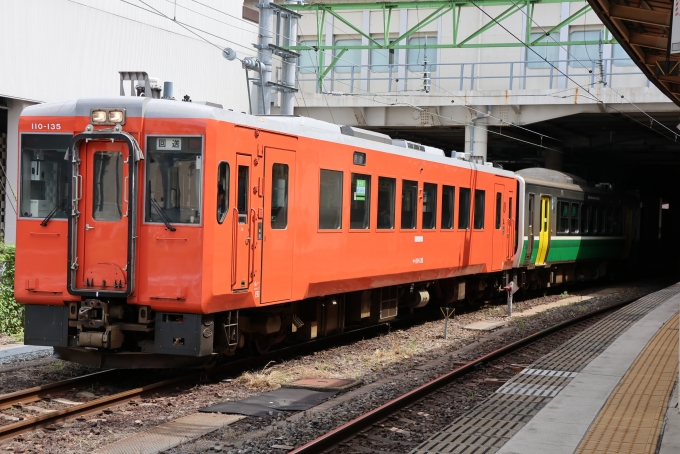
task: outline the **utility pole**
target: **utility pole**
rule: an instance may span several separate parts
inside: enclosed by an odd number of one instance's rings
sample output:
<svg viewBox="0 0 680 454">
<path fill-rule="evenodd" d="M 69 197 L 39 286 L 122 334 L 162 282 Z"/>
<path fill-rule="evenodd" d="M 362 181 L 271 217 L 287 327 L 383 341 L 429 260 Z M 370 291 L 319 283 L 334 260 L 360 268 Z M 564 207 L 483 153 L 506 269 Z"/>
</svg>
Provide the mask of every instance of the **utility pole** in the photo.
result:
<svg viewBox="0 0 680 454">
<path fill-rule="evenodd" d="M 282 77 L 282 85 L 289 88 L 281 88 L 281 115 L 294 115 L 294 106 L 296 79 L 296 71 L 299 55 L 289 51 L 283 58 Z M 292 12 L 287 12 L 285 14 L 283 44 L 285 46 L 293 46 L 297 45 L 297 30 L 299 14 Z M 287 3 L 299 3 L 299 0 L 287 0 Z"/>
<path fill-rule="evenodd" d="M 255 6 L 260 10 L 259 19 L 258 42 L 255 46 L 258 51 L 257 59 L 259 62 L 259 81 L 254 81 L 255 89 L 255 97 L 254 101 L 257 107 L 254 111 L 259 115 L 269 115 L 271 111 L 271 90 L 268 83 L 271 81 L 272 63 L 272 52 L 269 46 L 272 42 L 273 19 L 273 10 L 270 0 L 262 0 Z"/>
</svg>

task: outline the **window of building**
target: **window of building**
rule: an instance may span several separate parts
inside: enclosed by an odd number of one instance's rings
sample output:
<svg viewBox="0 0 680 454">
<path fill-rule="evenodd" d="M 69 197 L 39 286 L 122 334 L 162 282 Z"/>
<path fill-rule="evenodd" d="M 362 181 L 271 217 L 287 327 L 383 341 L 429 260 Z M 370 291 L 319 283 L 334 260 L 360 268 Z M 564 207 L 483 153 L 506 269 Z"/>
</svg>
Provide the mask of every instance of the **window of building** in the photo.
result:
<svg viewBox="0 0 680 454">
<path fill-rule="evenodd" d="M 431 72 L 435 72 L 437 67 L 437 48 L 427 47 L 427 51 L 425 48 L 426 43 L 429 45 L 437 44 L 437 37 L 417 37 L 409 39 L 409 46 L 420 46 L 417 48 L 407 50 L 407 56 L 408 70 L 415 72 L 422 72 L 424 69 L 425 56 L 427 56 L 427 70 Z"/>
<path fill-rule="evenodd" d="M 173 137 L 169 138 L 149 137 L 147 142 L 146 157 L 146 205 L 145 222 L 162 223 L 163 219 L 158 209 L 162 210 L 165 217 L 173 224 L 178 223 L 195 224 L 200 222 L 201 207 L 202 167 L 202 137 Z"/>
<path fill-rule="evenodd" d="M 570 222 L 570 231 L 573 235 L 579 233 L 579 207 L 580 209 L 579 203 L 571 203 Z"/>
<path fill-rule="evenodd" d="M 357 174 L 352 173 L 351 189 L 350 212 L 350 229 L 370 229 L 370 191 L 371 177 L 367 175 Z"/>
<path fill-rule="evenodd" d="M 459 204 L 458 229 L 469 229 L 470 227 L 471 194 L 469 188 L 459 188 Z"/>
<path fill-rule="evenodd" d="M 614 44 L 613 47 L 613 62 L 612 62 L 614 66 L 623 67 L 632 67 L 636 66 L 636 65 L 623 48 L 620 44 Z"/>
<path fill-rule="evenodd" d="M 71 162 L 64 159 L 72 136 L 68 135 L 25 134 L 21 136 L 20 180 L 21 182 L 19 216 L 43 219 L 54 209 L 58 208 L 51 219 L 66 219 L 70 212 L 68 208 L 71 204 L 68 196 L 69 176 Z"/>
<path fill-rule="evenodd" d="M 557 233 L 569 233 L 569 203 L 560 201 L 558 204 L 558 228 Z"/>
<path fill-rule="evenodd" d="M 544 37 L 538 44 L 527 48 L 526 54 L 527 68 L 534 69 L 547 69 L 551 67 L 551 64 L 559 59 L 559 46 L 552 46 L 540 45 L 548 42 L 552 43 L 552 39 L 549 37 Z M 543 32 L 530 33 L 530 43 L 546 35 Z"/>
<path fill-rule="evenodd" d="M 581 204 L 581 216 L 580 218 L 581 222 L 581 226 L 580 231 L 582 235 L 588 234 L 590 231 L 590 226 L 592 222 L 591 219 L 591 212 L 590 214 L 591 207 L 587 204 Z"/>
<path fill-rule="evenodd" d="M 596 43 L 592 44 L 575 44 L 568 47 L 570 58 L 569 65 L 574 68 L 583 68 L 584 65 L 588 70 L 592 69 L 592 62 L 596 62 L 600 59 L 599 44 Z M 600 41 L 602 32 L 601 30 L 592 30 L 588 31 L 572 31 L 570 34 L 570 41 L 575 42 Z"/>
<path fill-rule="evenodd" d="M 416 181 L 403 180 L 402 185 L 402 197 L 401 220 L 401 229 L 416 229 L 417 205 L 417 197 L 418 185 Z"/>
<path fill-rule="evenodd" d="M 341 229 L 342 221 L 342 194 L 343 172 L 322 169 L 320 172 L 320 194 L 319 217 L 319 229 Z"/>
<path fill-rule="evenodd" d="M 355 75 L 360 74 L 361 56 L 361 49 L 348 49 L 340 58 L 334 67 L 335 73 L 351 73 L 353 65 Z M 361 46 L 361 39 L 342 39 L 337 41 L 336 39 L 335 46 Z M 332 56 L 337 57 L 342 51 L 342 49 L 335 49 Z"/>
<path fill-rule="evenodd" d="M 223 161 L 219 163 L 218 168 L 217 191 L 217 222 L 221 225 L 224 221 L 228 212 L 229 202 L 228 194 L 229 190 L 229 164 Z"/>
<path fill-rule="evenodd" d="M 442 204 L 441 225 L 441 229 L 453 229 L 454 221 L 454 204 L 455 188 L 451 186 L 444 185 L 442 191 Z"/>
<path fill-rule="evenodd" d="M 379 177 L 378 184 L 378 229 L 394 229 L 395 207 L 396 179 L 384 177 Z"/>
<path fill-rule="evenodd" d="M 423 206 L 422 229 L 436 229 L 436 220 L 437 198 L 437 184 L 424 183 L 423 190 Z"/>
<path fill-rule="evenodd" d="M 272 190 L 271 209 L 271 218 L 270 220 L 272 229 L 286 229 L 288 217 L 288 198 L 289 176 L 289 165 L 276 163 L 272 167 L 272 179 L 271 186 Z"/>
<path fill-rule="evenodd" d="M 502 212 L 501 214 L 502 204 L 502 193 L 498 192 L 496 194 L 496 208 L 495 215 L 496 213 L 495 222 L 495 227 L 498 231 L 501 227 L 501 218 Z"/>
<path fill-rule="evenodd" d="M 485 190 L 475 190 L 474 223 L 474 229 L 479 230 L 484 229 L 485 213 Z"/>
<path fill-rule="evenodd" d="M 391 66 L 393 74 L 397 72 L 398 58 L 399 52 L 394 49 L 372 49 L 370 52 L 370 58 L 371 70 L 375 72 L 385 73 L 389 73 Z M 382 38 L 376 38 L 379 42 Z"/>
<path fill-rule="evenodd" d="M 318 70 L 318 53 L 313 50 L 300 50 L 300 56 L 298 62 L 299 73 L 305 74 L 316 73 Z M 303 41 L 299 42 L 299 46 L 317 46 L 317 41 L 310 41 Z"/>
</svg>

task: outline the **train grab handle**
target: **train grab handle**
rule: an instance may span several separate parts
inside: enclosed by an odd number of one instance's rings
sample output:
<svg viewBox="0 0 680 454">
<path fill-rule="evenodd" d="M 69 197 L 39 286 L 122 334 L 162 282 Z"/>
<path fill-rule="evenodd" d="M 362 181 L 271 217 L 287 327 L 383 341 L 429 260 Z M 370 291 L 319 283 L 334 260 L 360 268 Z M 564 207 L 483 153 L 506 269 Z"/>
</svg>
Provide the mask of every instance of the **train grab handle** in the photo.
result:
<svg viewBox="0 0 680 454">
<path fill-rule="evenodd" d="M 234 213 L 232 223 L 232 277 L 231 281 L 232 288 L 236 283 L 236 277 L 237 255 L 237 241 L 238 221 L 239 213 L 237 207 L 233 207 L 232 210 Z"/>
</svg>

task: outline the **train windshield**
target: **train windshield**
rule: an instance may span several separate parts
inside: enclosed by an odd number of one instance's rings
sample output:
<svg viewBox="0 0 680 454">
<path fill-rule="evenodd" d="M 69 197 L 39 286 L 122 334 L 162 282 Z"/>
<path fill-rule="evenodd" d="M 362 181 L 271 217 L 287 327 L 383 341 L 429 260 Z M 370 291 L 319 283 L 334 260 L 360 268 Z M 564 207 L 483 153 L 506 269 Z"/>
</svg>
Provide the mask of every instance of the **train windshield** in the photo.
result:
<svg viewBox="0 0 680 454">
<path fill-rule="evenodd" d="M 68 177 L 70 161 L 64 160 L 72 135 L 32 134 L 22 134 L 21 142 L 20 212 L 20 216 L 34 218 L 43 219 L 52 214 L 51 219 L 67 219 L 70 204 L 68 198 Z"/>
<path fill-rule="evenodd" d="M 202 137 L 149 137 L 147 143 L 146 163 L 145 212 L 145 222 L 164 223 L 164 218 L 173 224 L 201 224 L 202 153 Z"/>
</svg>

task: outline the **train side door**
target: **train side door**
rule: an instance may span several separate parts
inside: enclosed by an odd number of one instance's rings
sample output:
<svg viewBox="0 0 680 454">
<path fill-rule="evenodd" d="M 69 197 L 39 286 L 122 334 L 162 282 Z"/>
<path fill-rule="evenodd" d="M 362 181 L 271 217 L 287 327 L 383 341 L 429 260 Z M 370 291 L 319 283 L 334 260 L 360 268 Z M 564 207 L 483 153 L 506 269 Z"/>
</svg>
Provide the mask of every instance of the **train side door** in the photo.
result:
<svg viewBox="0 0 680 454">
<path fill-rule="evenodd" d="M 295 203 L 294 197 L 295 165 L 295 151 L 266 147 L 265 152 L 264 198 L 263 245 L 261 300 L 262 304 L 291 300 L 291 295 L 293 272 L 294 221 Z"/>
<path fill-rule="evenodd" d="M 506 217 L 507 203 L 505 197 L 505 186 L 500 184 L 494 184 L 494 200 L 495 202 L 494 217 L 492 264 L 491 270 L 499 270 L 503 268 L 503 264 L 507 257 L 507 252 Z"/>
<path fill-rule="evenodd" d="M 250 189 L 256 179 L 253 174 L 252 163 L 252 155 L 237 154 L 236 165 L 236 178 L 233 185 L 235 197 L 235 202 L 232 211 L 234 215 L 232 220 L 233 224 L 232 252 L 233 256 L 232 279 L 232 291 L 243 291 L 248 289 L 253 277 L 251 273 L 252 257 L 252 248 L 255 243 L 253 227 L 255 210 L 257 205 L 257 195 Z"/>
<path fill-rule="evenodd" d="M 507 255 L 507 259 L 510 260 L 514 257 L 516 242 L 516 222 L 515 215 L 516 217 L 515 208 L 515 198 L 513 189 L 507 189 L 507 214 L 506 237 Z"/>
<path fill-rule="evenodd" d="M 530 261 L 533 252 L 534 244 L 534 232 L 535 216 L 534 212 L 535 202 L 535 194 L 529 194 L 527 204 L 527 240 L 526 251 L 524 259 L 526 261 Z"/>
<path fill-rule="evenodd" d="M 128 243 L 129 235 L 128 217 L 129 184 L 129 150 L 124 142 L 111 142 L 89 141 L 84 148 L 85 153 L 81 153 L 82 165 L 86 169 L 82 193 L 81 216 L 82 221 L 78 223 L 78 255 L 82 260 L 76 280 L 78 289 L 88 289 L 98 292 L 124 292 L 127 286 Z"/>
<path fill-rule="evenodd" d="M 550 232 L 549 228 L 550 224 L 551 200 L 549 196 L 541 196 L 540 227 L 539 242 L 537 255 L 535 265 L 543 265 L 546 261 L 550 238 Z"/>
</svg>

